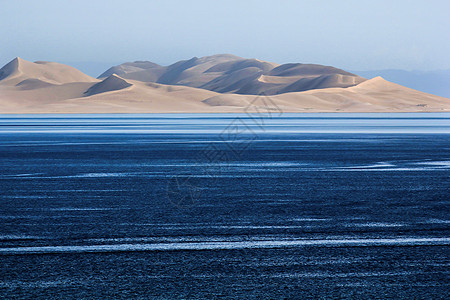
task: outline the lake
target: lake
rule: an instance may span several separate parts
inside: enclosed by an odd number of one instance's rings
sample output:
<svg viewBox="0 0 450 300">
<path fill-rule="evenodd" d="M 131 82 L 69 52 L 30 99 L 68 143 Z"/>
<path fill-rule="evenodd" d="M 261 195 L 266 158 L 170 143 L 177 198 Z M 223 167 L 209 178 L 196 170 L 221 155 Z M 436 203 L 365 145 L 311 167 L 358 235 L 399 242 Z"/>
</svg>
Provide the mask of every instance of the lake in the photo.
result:
<svg viewBox="0 0 450 300">
<path fill-rule="evenodd" d="M 0 295 L 6 298 L 27 297 L 36 299 L 83 298 L 273 298 L 444 298 L 449 293 L 450 235 L 449 201 L 450 181 L 450 113 L 381 113 L 373 114 L 322 113 L 301 114 L 274 114 L 142 114 L 78 115 L 0 115 Z"/>
</svg>

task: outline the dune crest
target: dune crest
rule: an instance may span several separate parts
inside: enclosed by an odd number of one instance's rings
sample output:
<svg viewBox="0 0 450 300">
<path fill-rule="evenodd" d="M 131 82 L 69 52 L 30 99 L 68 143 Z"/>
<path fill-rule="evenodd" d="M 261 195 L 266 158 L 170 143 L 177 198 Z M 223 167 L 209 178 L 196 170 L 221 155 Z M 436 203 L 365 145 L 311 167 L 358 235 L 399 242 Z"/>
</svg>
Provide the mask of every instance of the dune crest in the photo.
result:
<svg viewBox="0 0 450 300">
<path fill-rule="evenodd" d="M 0 80 L 6 80 L 6 79 L 18 76 L 21 74 L 21 70 L 20 72 L 19 67 L 23 62 L 23 60 L 19 57 L 15 58 L 0 69 Z"/>
<path fill-rule="evenodd" d="M 132 84 L 117 75 L 113 74 L 106 78 L 102 81 L 93 85 L 85 92 L 85 96 L 91 96 L 97 94 L 115 91 L 125 89 L 132 86 Z"/>
</svg>

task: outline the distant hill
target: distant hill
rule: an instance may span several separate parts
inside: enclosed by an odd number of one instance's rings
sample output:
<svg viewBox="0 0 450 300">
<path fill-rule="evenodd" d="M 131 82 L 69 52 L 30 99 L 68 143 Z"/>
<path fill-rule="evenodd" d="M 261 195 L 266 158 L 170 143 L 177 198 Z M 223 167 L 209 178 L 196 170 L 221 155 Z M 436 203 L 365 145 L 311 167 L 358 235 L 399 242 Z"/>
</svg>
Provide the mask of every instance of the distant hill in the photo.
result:
<svg viewBox="0 0 450 300">
<path fill-rule="evenodd" d="M 158 68 L 163 68 L 159 65 L 148 61 L 137 61 L 133 62 L 130 62 L 126 63 L 116 66 L 110 68 L 99 76 L 98 78 L 102 78 L 107 77 L 113 74 L 120 75 L 136 72 L 142 71 L 142 70 Z"/>
<path fill-rule="evenodd" d="M 373 71 L 354 71 L 352 72 L 358 75 L 370 79 L 379 76 L 381 76 L 387 80 L 400 84 L 407 87 L 415 89 L 420 91 L 437 95 L 444 97 L 450 98 L 450 70 L 428 71 L 415 71 L 393 70 L 375 70 Z"/>
<path fill-rule="evenodd" d="M 281 65 L 256 59 L 246 59 L 228 54 L 210 56 L 180 61 L 166 67 L 160 66 L 151 62 L 128 62 L 111 68 L 98 77 L 103 78 L 115 74 L 127 79 L 173 85 L 181 85 L 205 89 L 221 93 L 229 93 L 249 95 L 256 95 L 261 94 L 272 95 L 318 89 L 337 87 L 348 87 L 353 86 L 366 80 L 354 74 L 333 67 L 320 65 L 295 63 Z"/>
</svg>

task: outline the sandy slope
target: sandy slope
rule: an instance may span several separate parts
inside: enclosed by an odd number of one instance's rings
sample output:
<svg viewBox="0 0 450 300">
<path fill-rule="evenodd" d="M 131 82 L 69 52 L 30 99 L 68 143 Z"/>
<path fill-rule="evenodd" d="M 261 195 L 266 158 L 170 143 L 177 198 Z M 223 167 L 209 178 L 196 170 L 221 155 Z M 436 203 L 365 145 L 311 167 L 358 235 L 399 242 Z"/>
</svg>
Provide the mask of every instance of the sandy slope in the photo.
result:
<svg viewBox="0 0 450 300">
<path fill-rule="evenodd" d="M 450 111 L 450 99 L 427 94 L 385 81 L 380 77 L 360 82 L 354 76 L 343 74 L 344 71 L 330 67 L 326 70 L 315 65 L 291 64 L 282 68 L 266 64 L 259 65 L 271 70 L 265 75 L 257 77 L 257 81 L 266 81 L 270 83 L 275 80 L 286 80 L 281 76 L 272 75 L 279 73 L 308 78 L 313 75 L 318 75 L 312 89 L 300 92 L 290 92 L 269 96 L 261 96 L 237 94 L 228 91 L 222 93 L 200 88 L 178 85 L 171 85 L 135 80 L 112 74 L 102 80 L 92 78 L 71 67 L 55 63 L 32 63 L 19 59 L 15 59 L 0 70 L 0 113 L 121 113 L 184 112 L 263 112 L 268 110 L 290 112 L 391 112 Z M 219 63 L 211 61 L 211 57 L 203 58 L 201 63 L 189 68 L 194 68 L 197 75 L 209 70 L 212 73 L 232 70 L 246 73 L 249 68 L 254 68 L 255 62 L 243 61 L 237 57 L 222 56 Z M 241 90 L 248 78 L 245 74 L 214 81 L 218 88 L 232 85 Z M 328 88 L 319 86 L 330 76 L 337 82 L 353 79 L 351 87 L 338 87 Z M 170 76 L 183 80 L 185 71 L 179 72 L 179 65 Z M 151 64 L 139 63 L 140 67 L 160 68 Z M 254 66 L 236 67 L 235 63 Z M 138 68 L 134 65 L 130 68 Z"/>
</svg>

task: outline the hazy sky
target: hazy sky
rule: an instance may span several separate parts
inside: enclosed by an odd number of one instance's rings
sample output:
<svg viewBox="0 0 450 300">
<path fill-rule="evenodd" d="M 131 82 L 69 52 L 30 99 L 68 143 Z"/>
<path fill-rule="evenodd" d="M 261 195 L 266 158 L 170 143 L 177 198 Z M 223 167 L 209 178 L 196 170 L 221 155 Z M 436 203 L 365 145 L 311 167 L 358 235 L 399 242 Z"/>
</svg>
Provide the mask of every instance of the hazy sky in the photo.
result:
<svg viewBox="0 0 450 300">
<path fill-rule="evenodd" d="M 249 58 L 257 58 L 280 63 L 293 62 L 316 63 L 335 66 L 350 70 L 384 69 L 388 68 L 429 70 L 438 69 L 450 69 L 450 0 L 404 0 L 348 1 L 344 0 L 312 1 L 258 1 L 156 0 L 102 1 L 0 0 L 0 65 L 4 64 L 17 56 L 30 60 L 45 60 L 63 62 L 79 62 L 118 63 L 137 60 L 149 60 L 162 64 L 168 64 L 178 60 L 220 53 L 230 53 Z"/>
</svg>

